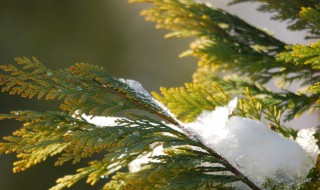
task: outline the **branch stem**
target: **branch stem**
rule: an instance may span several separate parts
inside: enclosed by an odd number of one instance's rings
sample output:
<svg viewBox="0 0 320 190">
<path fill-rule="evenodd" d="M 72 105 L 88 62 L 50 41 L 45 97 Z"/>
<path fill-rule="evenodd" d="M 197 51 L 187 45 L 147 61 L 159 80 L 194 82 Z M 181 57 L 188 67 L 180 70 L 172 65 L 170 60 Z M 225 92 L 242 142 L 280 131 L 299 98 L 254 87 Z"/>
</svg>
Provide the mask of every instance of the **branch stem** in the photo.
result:
<svg viewBox="0 0 320 190">
<path fill-rule="evenodd" d="M 196 134 L 191 130 L 190 130 L 177 121 L 177 120 L 170 116 L 162 113 L 157 110 L 155 110 L 142 103 L 139 100 L 131 98 L 129 99 L 138 106 L 147 111 L 178 127 L 179 128 L 186 134 L 195 141 L 205 150 L 214 157 L 222 161 L 222 165 L 226 167 L 232 173 L 237 176 L 240 176 L 242 182 L 246 184 L 253 190 L 261 190 L 260 188 L 247 177 L 243 174 L 236 168 L 226 159 L 221 155 L 217 153 L 209 147 L 203 144 L 200 136 Z M 108 89 L 106 90 L 111 90 L 116 94 L 125 98 L 127 98 L 126 94 L 124 92 L 118 91 L 100 86 L 103 88 Z"/>
<path fill-rule="evenodd" d="M 191 135 L 193 139 L 197 141 L 197 143 L 199 143 L 203 149 L 216 158 L 222 161 L 222 163 L 221 164 L 227 168 L 232 173 L 237 176 L 239 176 L 241 177 L 241 181 L 247 185 L 253 190 L 262 190 L 256 184 L 251 181 L 248 177 L 243 174 L 236 168 L 225 158 L 221 155 L 216 152 L 209 147 L 203 144 L 200 137 L 197 135 L 192 132 L 194 131 L 189 130 L 185 127 L 183 126 L 173 119 L 167 116 L 157 112 L 153 114 L 155 114 L 156 115 L 179 128 L 184 132 L 189 135 Z"/>
</svg>

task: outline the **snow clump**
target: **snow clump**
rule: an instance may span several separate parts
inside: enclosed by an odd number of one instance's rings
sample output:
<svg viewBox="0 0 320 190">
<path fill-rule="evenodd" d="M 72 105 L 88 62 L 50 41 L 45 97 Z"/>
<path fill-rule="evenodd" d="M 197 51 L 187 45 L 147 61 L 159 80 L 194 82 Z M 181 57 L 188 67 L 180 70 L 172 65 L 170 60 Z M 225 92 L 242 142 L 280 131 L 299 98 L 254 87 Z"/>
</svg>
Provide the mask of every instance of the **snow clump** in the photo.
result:
<svg viewBox="0 0 320 190">
<path fill-rule="evenodd" d="M 296 140 L 288 139 L 270 129 L 267 125 L 259 121 L 235 116 L 228 118 L 237 104 L 237 100 L 235 99 L 230 102 L 228 106 L 222 107 L 218 107 L 213 111 L 204 111 L 192 122 L 185 125 L 197 132 L 204 144 L 211 148 L 223 156 L 235 167 L 256 184 L 261 187 L 267 178 L 277 183 L 281 183 L 289 186 L 307 181 L 306 177 L 309 172 L 315 165 L 319 151 L 316 140 L 313 136 L 315 129 L 304 129 L 298 132 L 298 136 Z"/>
<path fill-rule="evenodd" d="M 116 120 L 123 119 L 120 117 L 109 117 L 99 116 L 95 116 L 83 114 L 80 116 L 87 121 L 87 122 L 97 126 L 100 127 L 106 127 L 113 126 L 117 126 Z"/>
<path fill-rule="evenodd" d="M 147 154 L 139 157 L 131 162 L 128 166 L 129 172 L 137 172 L 141 170 L 144 164 L 146 164 L 152 161 L 155 162 L 156 162 L 156 160 L 151 158 L 155 156 L 165 155 L 164 151 L 163 153 L 164 148 L 162 146 L 158 146 L 154 148 L 152 152 L 150 152 Z M 154 145 L 149 145 L 152 146 Z"/>
<path fill-rule="evenodd" d="M 146 90 L 144 88 L 140 82 L 130 79 L 126 79 L 120 78 L 119 81 L 128 85 L 128 87 L 134 91 L 136 93 L 142 98 L 150 100 L 154 100 L 153 99 L 149 92 Z"/>
</svg>

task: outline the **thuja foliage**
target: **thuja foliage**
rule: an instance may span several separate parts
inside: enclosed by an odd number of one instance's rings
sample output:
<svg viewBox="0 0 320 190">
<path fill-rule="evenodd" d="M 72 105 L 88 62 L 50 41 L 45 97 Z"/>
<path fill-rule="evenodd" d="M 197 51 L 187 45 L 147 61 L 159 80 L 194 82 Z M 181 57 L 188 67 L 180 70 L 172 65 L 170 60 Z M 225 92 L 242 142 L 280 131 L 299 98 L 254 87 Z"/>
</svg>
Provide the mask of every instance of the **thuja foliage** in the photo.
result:
<svg viewBox="0 0 320 190">
<path fill-rule="evenodd" d="M 84 178 L 92 185 L 101 179 L 106 181 L 103 189 L 233 189 L 233 182 L 245 183 L 250 189 L 261 189 L 220 154 L 205 145 L 197 134 L 185 127 L 183 123 L 192 122 L 203 110 L 213 110 L 218 106 L 226 105 L 236 95 L 240 101 L 232 114 L 265 122 L 275 131 L 288 138 L 296 138 L 297 131 L 283 124 L 282 120 L 293 120 L 307 111 L 319 109 L 320 99 L 319 71 L 320 67 L 320 40 L 308 45 L 288 45 L 272 36 L 267 32 L 250 25 L 241 19 L 222 10 L 191 0 L 129 0 L 133 3 L 149 3 L 150 7 L 142 11 L 147 20 L 156 22 L 157 28 L 165 28 L 171 32 L 165 37 L 192 37 L 191 48 L 180 55 L 199 58 L 198 67 L 193 76 L 193 82 L 177 88 L 161 88 L 159 93 L 154 92 L 153 97 L 136 82 L 132 85 L 127 81 L 113 76 L 101 67 L 83 63 L 77 64 L 67 69 L 54 71 L 46 68 L 37 58 L 16 58 L 17 64 L 0 66 L 4 72 L 0 76 L 1 91 L 11 94 L 18 94 L 24 97 L 51 100 L 62 100 L 61 111 L 38 112 L 27 110 L 1 114 L 0 119 L 13 119 L 23 122 L 23 126 L 11 135 L 4 138 L 0 145 L 0 153 L 12 153 L 17 155 L 18 160 L 14 164 L 14 172 L 23 171 L 53 156 L 57 157 L 56 166 L 69 162 L 76 164 L 86 157 L 86 161 L 94 155 L 99 155 L 88 162 L 87 167 L 79 168 L 74 175 L 67 175 L 59 179 L 52 190 L 64 189 L 71 186 Z M 275 12 L 274 19 L 290 21 L 289 29 L 294 30 L 308 30 L 308 37 L 318 38 L 320 34 L 320 4 L 316 1 L 280 1 L 256 0 L 263 3 L 259 10 Z M 164 155 L 157 155 L 138 172 L 118 172 L 134 160 L 150 153 L 157 146 L 164 147 Z M 116 125 L 97 126 L 84 118 L 84 114 L 94 116 L 126 116 L 117 118 Z M 315 166 L 309 175 L 310 181 L 296 188 L 302 189 L 319 188 L 319 166 Z M 265 84 L 271 80 L 277 80 L 282 90 L 274 93 Z M 292 92 L 284 88 L 296 81 L 300 81 L 303 90 Z M 271 184 L 268 188 L 282 189 L 281 184 Z M 102 176 L 112 176 L 112 180 L 105 180 Z M 247 1 L 238 0 L 233 3 Z M 175 115 L 170 114 L 167 108 Z M 316 139 L 320 136 L 317 132 Z"/>
</svg>

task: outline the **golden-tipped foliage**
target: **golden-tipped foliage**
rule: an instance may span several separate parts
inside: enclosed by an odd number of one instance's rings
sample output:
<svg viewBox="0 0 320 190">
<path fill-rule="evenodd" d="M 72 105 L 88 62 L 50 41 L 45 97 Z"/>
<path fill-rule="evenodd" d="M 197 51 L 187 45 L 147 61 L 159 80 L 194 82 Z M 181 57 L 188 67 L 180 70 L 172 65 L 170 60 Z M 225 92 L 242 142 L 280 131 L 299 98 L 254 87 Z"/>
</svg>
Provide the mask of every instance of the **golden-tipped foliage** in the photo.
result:
<svg viewBox="0 0 320 190">
<path fill-rule="evenodd" d="M 221 106 L 227 104 L 230 99 L 230 97 L 223 92 L 219 86 L 215 86 L 215 88 L 211 88 L 209 91 L 201 85 L 186 83 L 185 87 L 175 88 L 165 89 L 167 88 L 160 88 L 162 96 L 154 91 L 153 96 L 163 103 L 167 107 L 168 107 L 177 118 L 184 122 L 190 122 L 194 120 L 203 110 L 214 110 L 216 106 Z M 214 86 L 214 84 L 211 85 Z"/>
<path fill-rule="evenodd" d="M 173 31 L 167 36 L 188 37 L 197 37 L 190 45 L 190 49 L 181 55 L 192 55 L 199 59 L 199 66 L 198 70 L 194 76 L 194 82 L 204 85 L 205 89 L 211 88 L 212 81 L 220 85 L 225 92 L 230 95 L 235 95 L 243 93 L 246 87 L 250 87 L 251 92 L 267 102 L 287 110 L 286 119 L 287 121 L 299 116 L 306 111 L 314 108 L 314 104 L 320 95 L 318 93 L 311 97 L 308 92 L 301 92 L 297 93 L 285 90 L 279 93 L 275 93 L 263 86 L 268 81 L 275 79 L 283 84 L 291 84 L 292 82 L 302 80 L 301 86 L 310 85 L 310 91 L 314 92 L 318 90 L 319 73 L 317 66 L 317 60 L 312 60 L 307 64 L 299 64 L 291 65 L 296 61 L 287 59 L 280 59 L 276 55 L 287 51 L 284 43 L 276 39 L 267 33 L 248 24 L 239 18 L 220 9 L 212 8 L 205 4 L 192 1 L 176 0 L 160 1 L 162 0 L 132 0 L 129 2 L 143 2 L 152 3 L 151 7 L 142 11 L 142 15 L 146 17 L 146 20 L 156 22 L 158 28 L 164 28 Z M 307 56 L 313 52 L 316 56 L 317 52 L 316 48 L 317 44 L 313 44 L 313 51 L 309 50 Z M 306 3 L 301 2 L 291 6 L 295 6 Z M 228 76 L 223 78 L 220 77 L 221 73 Z M 270 1 L 270 4 L 283 4 Z M 281 89 L 286 87 L 282 84 Z"/>
<path fill-rule="evenodd" d="M 153 3 L 152 7 L 142 11 L 142 15 L 146 17 L 146 20 L 156 22 L 158 28 L 165 28 L 173 32 L 166 36 L 189 37 L 198 37 L 190 45 L 191 49 L 183 53 L 182 56 L 189 55 L 193 55 L 199 59 L 199 65 L 215 65 L 220 71 L 224 70 L 246 76 L 256 81 L 266 83 L 275 76 L 287 75 L 291 73 L 299 73 L 303 69 L 311 69 L 306 65 L 294 67 L 288 67 L 281 62 L 276 62 L 274 55 L 285 50 L 285 44 L 271 36 L 266 32 L 250 25 L 239 18 L 220 9 L 210 7 L 203 3 L 198 3 L 193 1 L 175 0 L 161 1 L 163 0 L 131 0 L 128 2 L 144 2 Z M 280 70 L 275 73 L 274 70 Z"/>
<path fill-rule="evenodd" d="M 216 106 L 222 106 L 228 104 L 230 97 L 221 89 L 223 88 L 213 83 L 208 89 L 198 84 L 190 84 L 186 83 L 185 87 L 165 89 L 167 88 L 161 88 L 161 95 L 157 93 L 153 93 L 154 97 L 163 103 L 167 107 L 169 108 L 176 117 L 185 122 L 192 122 L 203 110 L 214 110 Z M 287 137 L 296 137 L 296 131 L 281 125 L 283 108 L 274 104 L 267 103 L 257 96 L 253 96 L 247 86 L 243 94 L 238 94 L 239 102 L 234 112 L 234 115 L 238 115 L 243 117 L 250 118 L 257 120 L 267 120 L 274 130 L 282 134 Z"/>
<path fill-rule="evenodd" d="M 105 71 L 102 67 L 81 63 L 64 70 L 53 71 L 48 69 L 44 66 L 35 58 L 29 59 L 25 57 L 16 59 L 17 63 L 24 66 L 21 69 L 13 65 L 2 65 L 0 68 L 6 72 L 12 73 L 9 75 L 1 75 L 2 92 L 6 91 L 10 94 L 19 94 L 23 97 L 27 97 L 31 98 L 35 96 L 39 99 L 43 97 L 48 100 L 55 99 L 62 99 L 65 101 L 61 106 L 62 110 L 73 114 L 78 110 L 77 114 L 85 113 L 95 115 L 113 115 L 121 111 L 131 110 L 132 108 L 146 110 L 150 112 L 160 111 L 162 109 L 142 94 L 138 93 L 127 84 L 119 80 Z"/>
<path fill-rule="evenodd" d="M 309 74 L 304 76 L 305 80 L 303 84 L 301 84 L 309 87 L 305 90 L 300 93 L 309 93 L 308 101 L 304 101 L 305 104 L 308 104 L 309 109 L 314 108 L 316 105 L 319 109 L 320 103 L 320 75 L 319 77 L 320 69 L 320 42 L 319 40 L 307 46 L 303 45 L 297 45 L 289 46 L 287 47 L 288 51 L 286 52 L 281 53 L 277 55 L 278 60 L 284 61 L 288 64 L 301 65 L 309 65 L 313 68 L 312 72 L 306 72 Z M 315 76 L 313 76 L 313 73 L 318 74 Z M 292 78 L 296 77 L 297 76 L 293 76 Z"/>
</svg>

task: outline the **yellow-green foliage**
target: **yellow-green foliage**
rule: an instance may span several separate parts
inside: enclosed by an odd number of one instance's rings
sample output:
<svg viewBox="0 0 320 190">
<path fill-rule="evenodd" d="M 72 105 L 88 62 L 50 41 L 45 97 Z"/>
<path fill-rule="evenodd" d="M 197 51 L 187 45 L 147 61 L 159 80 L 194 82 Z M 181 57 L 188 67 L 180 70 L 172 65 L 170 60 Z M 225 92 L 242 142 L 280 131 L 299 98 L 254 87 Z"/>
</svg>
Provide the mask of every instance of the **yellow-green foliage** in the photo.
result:
<svg viewBox="0 0 320 190">
<path fill-rule="evenodd" d="M 175 88 L 165 89 L 167 88 L 160 88 L 162 96 L 159 94 L 154 92 L 152 95 L 160 101 L 174 113 L 177 118 L 184 122 L 190 122 L 194 120 L 196 116 L 197 116 L 204 110 L 214 110 L 216 106 L 221 106 L 227 104 L 230 99 L 220 88 L 212 83 L 212 86 L 215 86 L 214 90 L 209 91 L 202 86 L 202 85 L 186 83 L 185 87 Z"/>
<path fill-rule="evenodd" d="M 299 116 L 307 110 L 313 109 L 316 101 L 314 97 L 309 97 L 308 92 L 301 92 L 297 93 L 286 91 L 275 93 L 265 87 L 265 83 L 275 78 L 285 84 L 290 84 L 295 81 L 299 80 L 303 81 L 302 86 L 306 84 L 310 86 L 319 80 L 318 71 L 314 68 L 314 64 L 297 64 L 294 66 L 285 63 L 285 60 L 277 59 L 276 55 L 282 52 L 286 52 L 285 43 L 278 40 L 263 31 L 251 26 L 239 18 L 228 13 L 220 9 L 212 8 L 205 4 L 191 1 L 175 0 L 162 1 L 160 0 L 132 0 L 129 2 L 145 2 L 152 3 L 153 6 L 141 12 L 148 21 L 156 22 L 158 28 L 165 28 L 173 32 L 168 36 L 187 37 L 192 36 L 197 38 L 191 44 L 190 49 L 181 55 L 192 55 L 199 59 L 199 66 L 198 71 L 194 76 L 194 82 L 203 85 L 206 90 L 210 89 L 211 81 L 218 83 L 225 92 L 231 95 L 235 95 L 243 93 L 245 88 L 249 87 L 253 95 L 263 99 L 263 101 L 282 108 L 288 111 L 285 117 L 287 121 Z M 271 10 L 279 4 L 283 5 L 282 2 L 270 2 Z M 222 79 L 220 76 L 222 72 L 227 76 Z M 180 111 L 172 111 L 180 116 Z M 298 2 L 297 4 L 291 6 L 301 6 Z M 189 121 L 195 116 L 191 116 Z M 199 113 L 199 110 L 193 114 Z M 316 93 L 317 98 L 320 96 Z M 278 14 L 282 15 L 282 11 Z"/>
<path fill-rule="evenodd" d="M 288 64 L 303 65 L 310 65 L 312 69 L 312 71 L 310 71 L 318 74 L 320 69 L 320 40 L 317 41 L 308 45 L 297 45 L 289 46 L 287 47 L 288 51 L 286 52 L 281 53 L 277 56 L 278 60 L 284 61 Z M 320 103 L 320 81 L 319 83 L 320 78 L 318 75 L 314 77 L 312 77 L 312 73 L 311 73 L 305 77 L 306 79 L 303 85 L 309 85 L 305 92 L 311 93 L 310 97 L 308 98 L 309 100 L 308 104 L 313 105 L 319 107 Z"/>
<path fill-rule="evenodd" d="M 199 58 L 199 65 L 208 65 L 213 64 L 221 69 L 243 74 L 245 75 L 250 74 L 250 77 L 260 81 L 267 82 L 275 73 L 269 73 L 269 69 L 282 67 L 280 63 L 276 63 L 272 55 L 284 49 L 285 44 L 269 35 L 265 32 L 254 27 L 248 24 L 239 18 L 220 9 L 212 8 L 202 3 L 195 3 L 194 1 L 172 0 L 165 1 L 159 0 L 131 0 L 128 2 L 148 2 L 153 4 L 152 7 L 142 11 L 142 15 L 146 17 L 146 20 L 156 22 L 158 28 L 165 28 L 171 31 L 167 36 L 187 37 L 194 36 L 198 38 L 190 45 L 191 49 L 183 53 L 182 56 L 188 55 L 192 55 Z M 284 73 L 294 72 L 289 67 Z"/>
<path fill-rule="evenodd" d="M 287 47 L 288 51 L 289 52 L 284 52 L 279 54 L 278 56 L 278 60 L 284 61 L 287 63 L 293 63 L 296 65 L 303 65 L 303 64 L 307 65 L 311 65 L 312 70 L 313 69 L 318 70 L 320 69 L 320 40 L 317 41 L 306 46 L 307 45 L 300 45 L 300 44 Z"/>
</svg>

